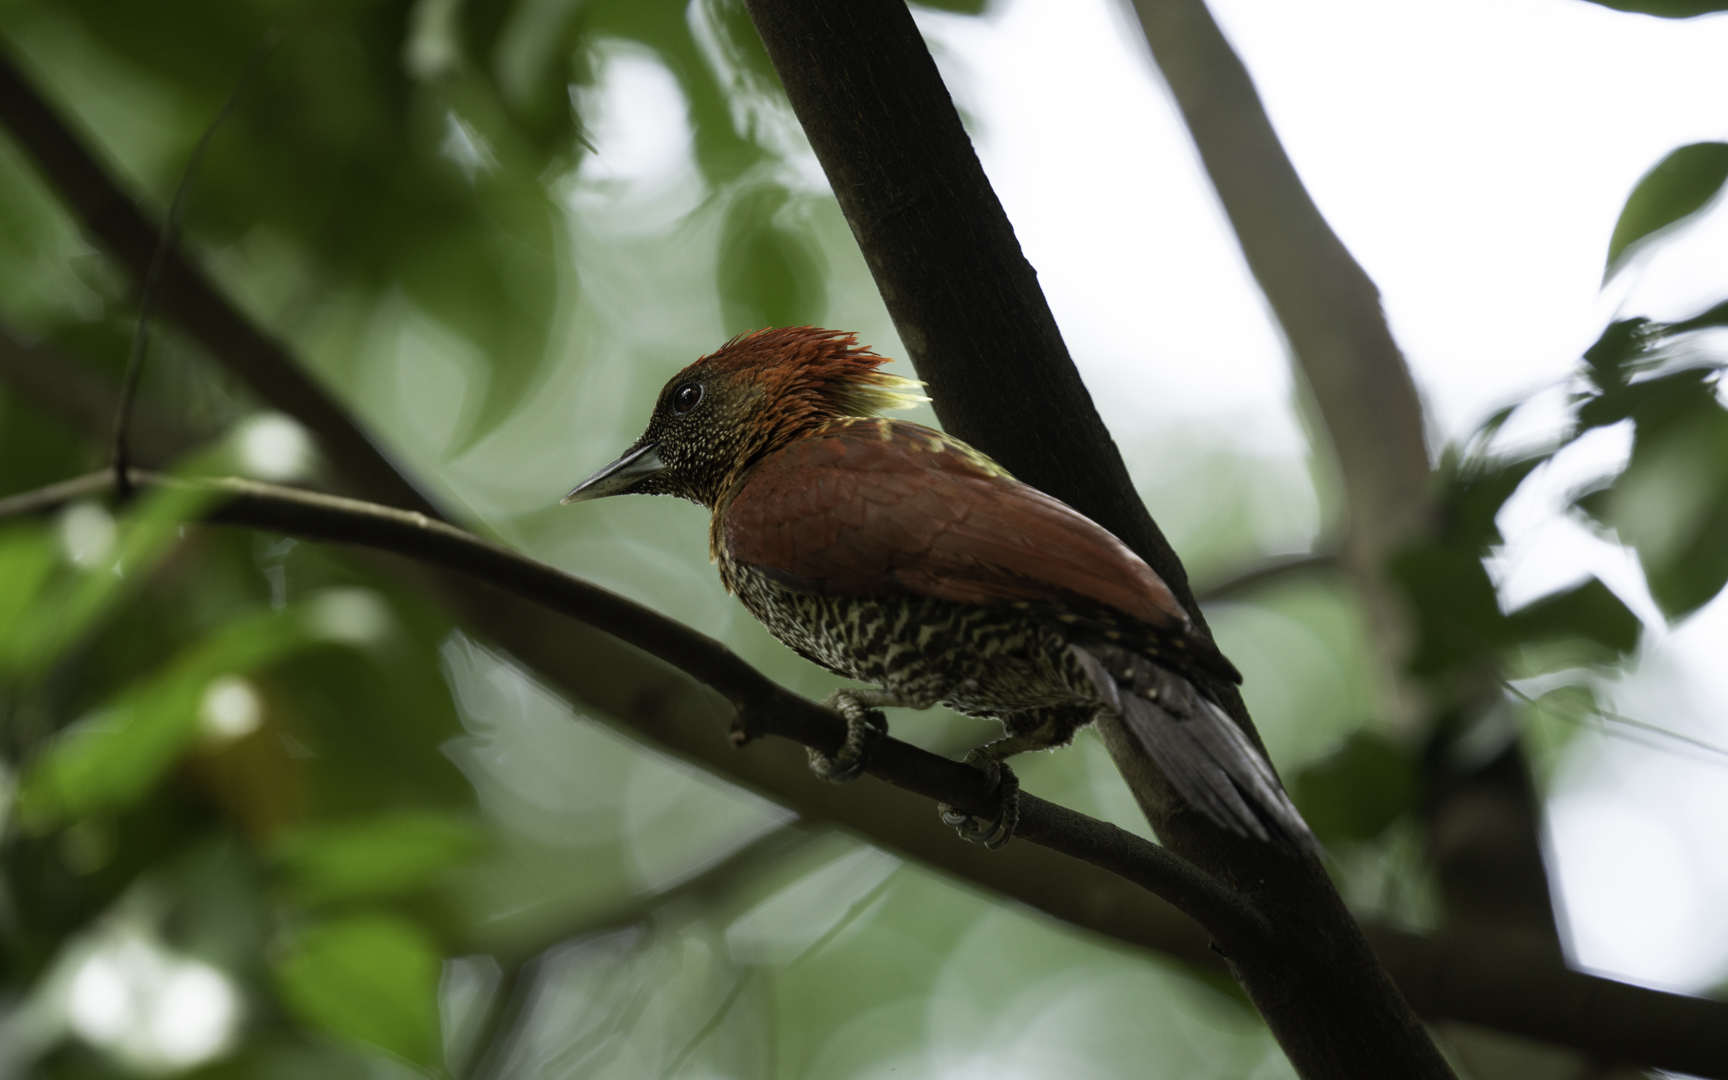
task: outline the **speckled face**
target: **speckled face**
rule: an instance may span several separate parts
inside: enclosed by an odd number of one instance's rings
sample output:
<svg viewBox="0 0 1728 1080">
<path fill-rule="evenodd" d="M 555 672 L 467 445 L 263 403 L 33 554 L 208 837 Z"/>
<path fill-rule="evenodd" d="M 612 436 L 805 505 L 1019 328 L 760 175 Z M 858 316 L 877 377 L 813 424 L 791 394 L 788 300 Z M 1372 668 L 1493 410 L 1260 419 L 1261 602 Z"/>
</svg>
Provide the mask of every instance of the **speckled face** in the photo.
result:
<svg viewBox="0 0 1728 1080">
<path fill-rule="evenodd" d="M 663 388 L 646 431 L 625 454 L 581 483 L 564 501 L 568 503 L 625 493 L 671 494 L 714 509 L 737 477 L 764 454 L 834 418 L 864 416 L 926 400 L 914 392 L 919 384 L 878 370 L 886 359 L 856 344 L 855 335 L 809 327 L 790 327 L 743 334 L 681 371 Z"/>
<path fill-rule="evenodd" d="M 718 501 L 728 477 L 752 456 L 753 442 L 761 439 L 758 419 L 767 394 L 760 383 L 737 371 L 717 371 L 703 360 L 683 369 L 662 389 L 646 430 L 620 458 L 580 484 L 565 501 L 574 502 L 616 494 L 674 495 L 712 508 Z"/>
</svg>

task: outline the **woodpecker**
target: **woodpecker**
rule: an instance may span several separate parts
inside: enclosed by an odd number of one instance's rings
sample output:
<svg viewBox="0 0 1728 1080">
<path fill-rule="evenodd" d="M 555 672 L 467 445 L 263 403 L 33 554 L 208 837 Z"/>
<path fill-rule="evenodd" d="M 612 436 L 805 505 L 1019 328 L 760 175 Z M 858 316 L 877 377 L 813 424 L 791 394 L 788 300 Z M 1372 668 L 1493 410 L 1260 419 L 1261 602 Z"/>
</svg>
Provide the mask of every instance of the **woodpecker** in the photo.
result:
<svg viewBox="0 0 1728 1080">
<path fill-rule="evenodd" d="M 846 746 L 834 759 L 812 752 L 814 771 L 839 782 L 859 774 L 871 743 L 886 730 L 880 707 L 927 708 L 935 704 L 1002 723 L 1005 735 L 966 756 L 999 781 L 1002 813 L 990 823 L 942 807 L 944 820 L 968 838 L 997 848 L 1011 837 L 1018 811 L 1018 782 L 1003 760 L 1016 753 L 1066 745 L 1078 729 L 1107 711 L 1120 715 L 1183 799 L 1218 825 L 1239 834 L 1308 851 L 1318 846 L 1264 757 L 1219 705 L 1208 683 L 1240 683 L 1240 674 L 1193 625 L 1160 576 L 1111 533 L 1063 503 L 1019 481 L 985 455 L 941 431 L 879 415 L 921 401 L 920 384 L 879 370 L 887 359 L 857 344 L 853 334 L 797 326 L 741 335 L 677 373 L 662 389 L 645 432 L 624 454 L 583 481 L 563 500 L 568 503 L 627 493 L 674 495 L 710 510 L 709 546 L 724 584 L 778 639 L 831 673 L 876 687 L 839 689 L 826 700 L 848 723 Z"/>
</svg>

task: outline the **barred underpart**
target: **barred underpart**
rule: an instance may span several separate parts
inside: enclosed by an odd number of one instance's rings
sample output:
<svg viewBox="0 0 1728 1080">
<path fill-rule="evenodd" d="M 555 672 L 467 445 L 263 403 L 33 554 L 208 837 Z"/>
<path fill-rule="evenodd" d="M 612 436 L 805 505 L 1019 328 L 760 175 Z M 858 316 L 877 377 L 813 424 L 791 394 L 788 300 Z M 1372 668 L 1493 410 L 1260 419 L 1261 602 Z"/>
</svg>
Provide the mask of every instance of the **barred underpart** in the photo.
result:
<svg viewBox="0 0 1728 1080">
<path fill-rule="evenodd" d="M 970 604 L 913 595 L 855 598 L 803 591 L 755 567 L 734 565 L 730 579 L 743 603 L 779 640 L 834 674 L 881 686 L 907 708 L 924 708 L 940 703 L 966 715 L 999 720 L 1010 736 L 1032 737 L 1039 746 L 1060 746 L 1104 710 L 1119 714 L 1182 796 L 1216 823 L 1239 834 L 1313 850 L 1318 846 L 1264 758 L 1224 711 L 1198 688 L 1180 650 L 1143 627 L 1128 627 L 1111 613 L 1071 611 L 1048 603 Z"/>
</svg>

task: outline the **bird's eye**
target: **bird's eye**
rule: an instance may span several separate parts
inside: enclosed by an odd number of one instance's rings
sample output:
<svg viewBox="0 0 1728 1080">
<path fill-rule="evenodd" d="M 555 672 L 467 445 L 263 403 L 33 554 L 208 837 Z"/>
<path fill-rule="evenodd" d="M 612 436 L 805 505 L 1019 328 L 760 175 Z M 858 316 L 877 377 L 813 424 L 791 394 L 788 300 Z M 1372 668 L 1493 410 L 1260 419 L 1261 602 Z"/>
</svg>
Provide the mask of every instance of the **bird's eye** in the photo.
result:
<svg viewBox="0 0 1728 1080">
<path fill-rule="evenodd" d="M 675 391 L 672 401 L 674 411 L 681 415 L 690 412 L 701 400 L 703 396 L 703 387 L 699 384 L 694 383 L 684 385 Z"/>
</svg>

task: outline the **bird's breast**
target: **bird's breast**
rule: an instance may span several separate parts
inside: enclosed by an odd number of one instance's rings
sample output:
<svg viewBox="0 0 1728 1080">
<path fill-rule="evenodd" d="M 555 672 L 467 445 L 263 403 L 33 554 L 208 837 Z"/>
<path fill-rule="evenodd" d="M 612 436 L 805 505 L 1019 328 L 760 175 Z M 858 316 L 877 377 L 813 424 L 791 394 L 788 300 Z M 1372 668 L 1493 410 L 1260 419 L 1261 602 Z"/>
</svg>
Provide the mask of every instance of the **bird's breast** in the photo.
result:
<svg viewBox="0 0 1728 1080">
<path fill-rule="evenodd" d="M 967 714 L 997 716 L 1056 705 L 1096 704 L 1095 690 L 1069 655 L 1061 630 L 1013 605 L 966 604 L 913 594 L 861 597 L 828 594 L 796 588 L 757 568 L 734 564 L 728 577 L 741 601 L 779 640 L 832 673 L 889 688 L 920 707 L 941 702 Z"/>
</svg>

